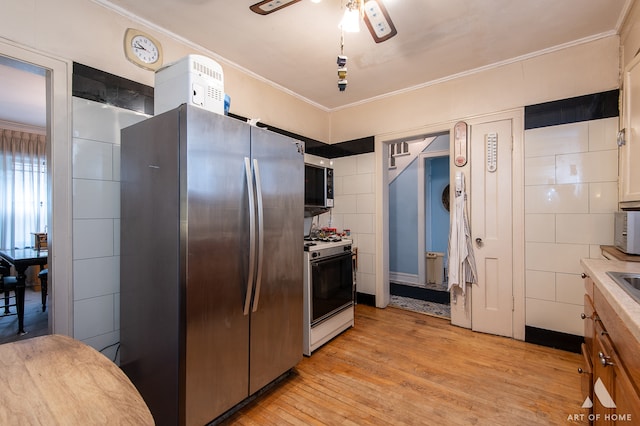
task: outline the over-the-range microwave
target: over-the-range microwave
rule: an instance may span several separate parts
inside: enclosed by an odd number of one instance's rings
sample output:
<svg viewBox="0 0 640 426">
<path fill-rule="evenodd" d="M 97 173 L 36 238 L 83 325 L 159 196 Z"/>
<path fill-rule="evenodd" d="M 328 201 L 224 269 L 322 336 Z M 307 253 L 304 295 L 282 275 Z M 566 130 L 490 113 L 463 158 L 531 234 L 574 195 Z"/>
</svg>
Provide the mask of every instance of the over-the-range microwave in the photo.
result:
<svg viewBox="0 0 640 426">
<path fill-rule="evenodd" d="M 331 168 L 305 163 L 305 208 L 332 208 L 334 205 L 334 188 L 333 169 Z"/>
</svg>

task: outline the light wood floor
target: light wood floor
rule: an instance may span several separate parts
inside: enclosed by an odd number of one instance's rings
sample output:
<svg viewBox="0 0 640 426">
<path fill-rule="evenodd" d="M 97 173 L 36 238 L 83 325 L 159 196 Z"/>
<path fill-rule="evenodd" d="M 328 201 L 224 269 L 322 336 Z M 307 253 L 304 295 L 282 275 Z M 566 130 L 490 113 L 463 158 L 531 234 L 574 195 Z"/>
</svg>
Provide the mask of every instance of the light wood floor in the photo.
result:
<svg viewBox="0 0 640 426">
<path fill-rule="evenodd" d="M 228 419 L 224 425 L 536 425 L 568 424 L 568 417 L 583 413 L 578 369 L 580 361 L 579 355 L 500 337 L 477 333 L 450 325 L 447 320 L 394 308 L 378 309 L 358 304 L 356 311 L 356 325 L 299 363 L 293 375 Z"/>
</svg>

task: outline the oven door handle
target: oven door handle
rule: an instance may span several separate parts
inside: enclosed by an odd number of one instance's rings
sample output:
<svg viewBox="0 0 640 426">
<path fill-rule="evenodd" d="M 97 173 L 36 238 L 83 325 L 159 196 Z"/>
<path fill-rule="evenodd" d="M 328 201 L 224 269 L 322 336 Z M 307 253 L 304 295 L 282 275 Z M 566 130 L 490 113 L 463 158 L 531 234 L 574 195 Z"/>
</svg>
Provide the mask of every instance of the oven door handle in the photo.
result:
<svg viewBox="0 0 640 426">
<path fill-rule="evenodd" d="M 248 198 L 249 218 L 249 268 L 247 280 L 246 294 L 244 304 L 243 313 L 245 316 L 249 314 L 251 303 L 253 288 L 253 284 L 255 277 L 255 259 L 256 255 L 255 250 L 256 231 L 255 204 L 253 182 L 250 158 L 246 157 L 244 158 L 245 168 L 245 173 L 247 185 Z"/>
<path fill-rule="evenodd" d="M 340 253 L 335 255 L 315 260 L 310 261 L 310 263 L 312 267 L 316 267 L 322 264 L 335 261 L 335 260 L 343 257 L 347 257 L 351 258 L 353 253 L 349 252 L 343 252 L 345 253 Z"/>
<path fill-rule="evenodd" d="M 257 266 L 255 292 L 252 311 L 256 312 L 258 308 L 258 304 L 261 290 L 261 286 L 264 254 L 264 218 L 263 201 L 261 183 L 261 178 L 258 161 L 257 159 L 253 159 L 253 169 L 255 180 L 256 193 L 257 209 L 258 229 Z"/>
</svg>

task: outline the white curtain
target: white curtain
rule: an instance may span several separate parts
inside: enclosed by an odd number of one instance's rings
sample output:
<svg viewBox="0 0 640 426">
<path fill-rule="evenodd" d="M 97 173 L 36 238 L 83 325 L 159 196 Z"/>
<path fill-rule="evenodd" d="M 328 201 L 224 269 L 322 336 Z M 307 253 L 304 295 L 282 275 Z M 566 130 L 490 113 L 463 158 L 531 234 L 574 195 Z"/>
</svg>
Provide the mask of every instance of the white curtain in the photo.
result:
<svg viewBox="0 0 640 426">
<path fill-rule="evenodd" d="M 33 233 L 40 232 L 46 232 L 47 206 L 46 136 L 37 134 L 12 130 L 0 129 L 0 248 L 4 249 L 29 247 L 33 246 Z"/>
</svg>

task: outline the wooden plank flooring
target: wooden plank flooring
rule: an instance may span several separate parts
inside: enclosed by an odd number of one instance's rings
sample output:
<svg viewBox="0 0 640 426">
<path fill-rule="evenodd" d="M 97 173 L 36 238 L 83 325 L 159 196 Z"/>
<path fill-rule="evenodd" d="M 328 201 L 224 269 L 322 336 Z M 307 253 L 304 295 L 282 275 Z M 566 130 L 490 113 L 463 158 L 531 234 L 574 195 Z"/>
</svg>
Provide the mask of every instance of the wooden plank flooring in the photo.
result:
<svg viewBox="0 0 640 426">
<path fill-rule="evenodd" d="M 506 425 L 580 424 L 568 420 L 570 415 L 585 414 L 577 369 L 580 365 L 580 355 L 530 344 L 506 338 L 477 333 L 450 325 L 447 320 L 394 308 L 379 309 L 359 304 L 356 309 L 356 325 L 299 363 L 291 376 L 226 420 L 225 425 Z"/>
</svg>

